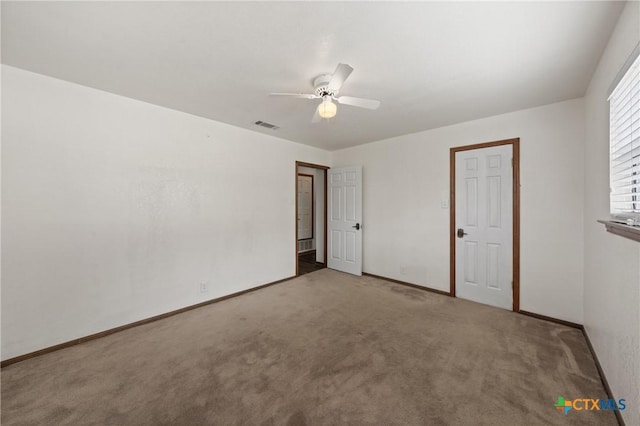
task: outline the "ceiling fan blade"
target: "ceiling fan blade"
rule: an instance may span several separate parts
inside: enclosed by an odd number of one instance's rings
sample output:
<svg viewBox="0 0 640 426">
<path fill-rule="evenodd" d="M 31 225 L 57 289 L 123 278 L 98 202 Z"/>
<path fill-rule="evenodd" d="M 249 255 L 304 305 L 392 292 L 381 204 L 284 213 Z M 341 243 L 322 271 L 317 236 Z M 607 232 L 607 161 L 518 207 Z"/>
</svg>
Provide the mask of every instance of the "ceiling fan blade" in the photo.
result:
<svg viewBox="0 0 640 426">
<path fill-rule="evenodd" d="M 281 96 L 297 98 L 306 99 L 314 99 L 319 98 L 319 96 L 314 94 L 309 94 L 289 93 L 270 93 L 270 96 Z"/>
<path fill-rule="evenodd" d="M 335 99 L 338 103 L 348 105 L 374 110 L 380 106 L 380 101 L 376 100 L 367 99 L 347 96 L 336 97 Z"/>
<path fill-rule="evenodd" d="M 319 114 L 318 111 L 317 107 L 315 110 L 314 116 L 312 118 L 311 123 L 317 123 L 321 121 L 322 119 Z"/>
<path fill-rule="evenodd" d="M 328 92 L 337 92 L 341 87 L 345 81 L 349 76 L 353 70 L 353 68 L 347 64 L 339 63 L 327 87 Z"/>
</svg>

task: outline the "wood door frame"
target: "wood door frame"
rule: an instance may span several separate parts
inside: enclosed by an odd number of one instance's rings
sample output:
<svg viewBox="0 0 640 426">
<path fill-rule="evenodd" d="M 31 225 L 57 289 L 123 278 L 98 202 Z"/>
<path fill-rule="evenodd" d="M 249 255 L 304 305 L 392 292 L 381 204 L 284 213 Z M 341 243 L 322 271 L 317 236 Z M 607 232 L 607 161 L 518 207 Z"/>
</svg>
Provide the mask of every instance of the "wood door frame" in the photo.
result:
<svg viewBox="0 0 640 426">
<path fill-rule="evenodd" d="M 512 297 L 513 303 L 512 310 L 519 313 L 520 307 L 520 172 L 519 168 L 520 160 L 520 138 L 509 139 L 464 146 L 450 148 L 450 295 L 456 298 L 456 263 L 456 251 L 455 247 L 456 237 L 455 219 L 456 215 L 455 190 L 455 154 L 458 152 L 492 147 L 506 145 L 512 145 L 513 167 L 512 166 L 513 180 L 513 210 L 512 214 L 513 220 L 513 228 L 512 232 L 513 240 L 513 278 Z"/>
<path fill-rule="evenodd" d="M 327 239 L 328 210 L 327 203 L 328 199 L 327 195 L 328 171 L 331 167 L 306 162 L 296 161 L 295 166 L 295 213 L 294 217 L 295 227 L 295 276 L 299 276 L 298 253 L 298 225 L 297 221 L 298 213 L 298 167 L 304 167 L 323 170 L 324 172 L 324 206 L 323 210 L 324 218 L 324 262 L 323 262 L 325 269 L 327 266 L 327 253 L 328 255 Z"/>
<path fill-rule="evenodd" d="M 314 180 L 315 176 L 303 173 L 298 173 L 298 177 L 300 176 L 311 177 L 311 205 L 312 203 L 311 210 L 312 233 L 311 238 L 300 239 L 297 241 L 301 241 L 310 239 L 314 239 L 315 235 L 315 197 Z M 296 218 L 297 216 L 297 209 L 296 211 Z"/>
</svg>

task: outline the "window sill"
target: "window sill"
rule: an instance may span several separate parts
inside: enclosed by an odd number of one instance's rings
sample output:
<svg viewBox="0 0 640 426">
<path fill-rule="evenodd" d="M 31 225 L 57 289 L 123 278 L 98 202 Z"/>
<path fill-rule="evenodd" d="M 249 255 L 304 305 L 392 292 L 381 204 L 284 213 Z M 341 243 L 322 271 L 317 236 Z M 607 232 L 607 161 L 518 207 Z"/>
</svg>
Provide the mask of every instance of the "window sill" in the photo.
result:
<svg viewBox="0 0 640 426">
<path fill-rule="evenodd" d="M 640 242 L 640 226 L 632 226 L 610 220 L 598 220 L 597 222 L 604 224 L 608 232 L 636 241 Z"/>
</svg>

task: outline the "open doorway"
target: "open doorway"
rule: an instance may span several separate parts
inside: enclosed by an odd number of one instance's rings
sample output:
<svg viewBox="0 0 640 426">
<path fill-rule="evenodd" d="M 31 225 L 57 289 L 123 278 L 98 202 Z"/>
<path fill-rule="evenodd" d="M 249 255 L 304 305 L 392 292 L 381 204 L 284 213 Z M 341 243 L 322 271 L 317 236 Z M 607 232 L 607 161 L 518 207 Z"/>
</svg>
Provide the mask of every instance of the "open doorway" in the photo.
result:
<svg viewBox="0 0 640 426">
<path fill-rule="evenodd" d="M 326 221 L 327 209 L 327 172 L 328 167 L 319 165 L 301 162 L 296 162 L 296 201 L 295 205 L 296 215 L 296 275 L 303 275 L 326 267 L 327 245 Z"/>
</svg>

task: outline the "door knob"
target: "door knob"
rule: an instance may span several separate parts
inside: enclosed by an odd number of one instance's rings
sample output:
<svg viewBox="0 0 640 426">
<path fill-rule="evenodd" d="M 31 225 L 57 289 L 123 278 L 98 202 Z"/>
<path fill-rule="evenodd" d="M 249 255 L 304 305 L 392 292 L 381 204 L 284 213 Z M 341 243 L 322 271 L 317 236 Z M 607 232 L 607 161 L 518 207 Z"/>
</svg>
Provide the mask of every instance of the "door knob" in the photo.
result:
<svg viewBox="0 0 640 426">
<path fill-rule="evenodd" d="M 458 228 L 457 233 L 457 237 L 459 238 L 463 238 L 464 235 L 468 235 L 467 232 L 466 234 L 462 228 Z"/>
<path fill-rule="evenodd" d="M 360 224 L 359 223 L 355 223 L 357 224 L 351 227 L 354 228 L 357 230 L 361 229 L 360 228 Z"/>
</svg>

